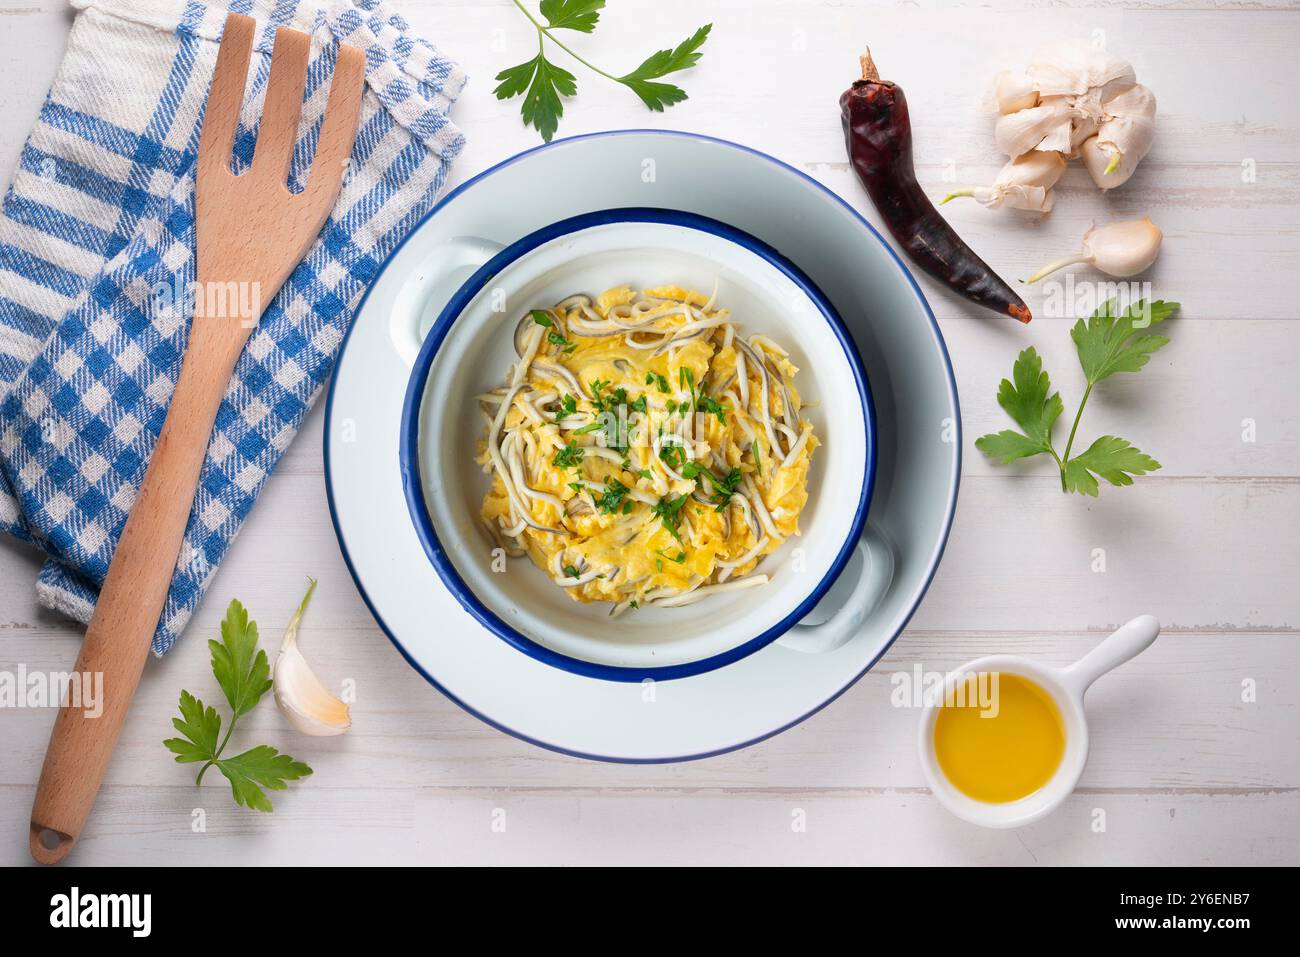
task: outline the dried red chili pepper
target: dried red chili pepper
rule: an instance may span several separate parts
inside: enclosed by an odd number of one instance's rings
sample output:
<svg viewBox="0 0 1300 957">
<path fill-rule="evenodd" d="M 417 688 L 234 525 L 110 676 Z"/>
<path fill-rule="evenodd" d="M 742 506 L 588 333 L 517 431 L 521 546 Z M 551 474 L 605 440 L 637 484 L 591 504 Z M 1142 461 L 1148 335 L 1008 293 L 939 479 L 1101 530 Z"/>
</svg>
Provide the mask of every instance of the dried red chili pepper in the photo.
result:
<svg viewBox="0 0 1300 957">
<path fill-rule="evenodd" d="M 861 59 L 862 75 L 839 99 L 847 148 L 854 170 L 892 234 L 918 266 L 967 299 L 1027 324 L 1033 316 L 1023 300 L 967 246 L 937 211 L 916 180 L 912 154 L 912 138 L 908 108 L 903 92 L 894 82 L 882 81 L 868 51 Z"/>
</svg>

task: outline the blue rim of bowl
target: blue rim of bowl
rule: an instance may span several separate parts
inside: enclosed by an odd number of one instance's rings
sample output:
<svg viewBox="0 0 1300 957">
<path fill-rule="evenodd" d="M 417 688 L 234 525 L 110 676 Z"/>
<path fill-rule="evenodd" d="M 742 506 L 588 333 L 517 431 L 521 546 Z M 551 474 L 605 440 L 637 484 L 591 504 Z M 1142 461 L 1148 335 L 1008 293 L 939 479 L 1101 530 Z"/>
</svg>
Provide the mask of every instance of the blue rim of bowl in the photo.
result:
<svg viewBox="0 0 1300 957">
<path fill-rule="evenodd" d="M 876 425 L 871 395 L 858 350 L 849 331 L 828 299 L 802 271 L 774 248 L 746 232 L 712 218 L 680 210 L 646 207 L 624 207 L 587 212 L 544 226 L 505 247 L 474 272 L 449 300 L 425 337 L 407 384 L 400 429 L 399 465 L 405 498 L 419 540 L 440 578 L 460 604 L 484 627 L 518 650 L 541 662 L 586 677 L 623 682 L 664 681 L 699 675 L 733 663 L 775 641 L 806 616 L 838 579 L 863 531 L 874 482 L 876 458 Z M 593 228 L 630 223 L 646 223 L 688 228 L 722 238 L 757 255 L 792 281 L 820 312 L 839 341 L 857 389 L 864 430 L 863 481 L 848 532 L 825 575 L 793 609 L 760 634 L 713 656 L 676 664 L 650 667 L 609 665 L 563 654 L 524 635 L 499 616 L 478 596 L 459 573 L 436 532 L 425 497 L 420 452 L 420 426 L 424 398 L 432 365 L 445 339 L 466 308 L 493 279 L 528 254 L 549 242 Z"/>
<path fill-rule="evenodd" d="M 948 392 L 955 414 L 954 457 L 943 531 L 930 556 L 926 575 L 890 637 L 864 667 L 836 691 L 799 716 L 767 732 L 733 744 L 696 753 L 647 757 L 626 757 L 597 754 L 560 746 L 511 727 L 464 701 L 429 672 L 402 643 L 374 603 L 351 556 L 339 520 L 334 494 L 329 437 L 332 433 L 334 390 L 332 382 L 325 404 L 323 460 L 327 505 L 343 561 L 368 612 L 399 654 L 424 680 L 457 706 L 485 724 L 516 739 L 551 752 L 582 759 L 615 764 L 660 764 L 703 760 L 748 748 L 781 734 L 818 714 L 850 689 L 878 663 L 912 619 L 935 576 L 950 536 L 959 492 L 962 456 L 962 429 L 959 400 L 952 363 L 938 323 L 914 275 L 877 229 L 854 207 L 814 177 L 760 150 L 718 137 L 695 132 L 644 128 L 630 128 L 570 136 L 523 150 L 483 170 L 451 190 L 411 227 L 375 274 L 354 313 L 360 315 L 370 294 L 391 262 L 429 220 L 459 196 L 497 172 L 540 152 L 587 141 L 622 136 L 662 136 L 723 146 L 760 159 L 789 174 L 831 199 L 885 250 L 911 288 L 928 321 L 944 367 Z M 341 363 L 356 322 L 345 331 L 335 368 Z"/>
</svg>

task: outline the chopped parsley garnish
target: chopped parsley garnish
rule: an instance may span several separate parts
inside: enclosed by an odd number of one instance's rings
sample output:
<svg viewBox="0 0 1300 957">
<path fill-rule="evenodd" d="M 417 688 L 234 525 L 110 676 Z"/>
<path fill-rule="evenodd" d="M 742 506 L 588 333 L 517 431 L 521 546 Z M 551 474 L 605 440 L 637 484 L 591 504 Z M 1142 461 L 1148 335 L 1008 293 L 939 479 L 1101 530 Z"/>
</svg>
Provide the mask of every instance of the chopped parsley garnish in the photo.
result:
<svg viewBox="0 0 1300 957">
<path fill-rule="evenodd" d="M 712 493 L 709 500 L 715 504 L 717 511 L 723 512 L 743 479 L 743 474 L 739 468 L 732 468 L 725 477 L 720 478 L 710 470 L 694 462 L 687 462 L 680 469 L 683 478 L 696 479 L 698 485 L 700 476 L 707 475 Z"/>
<path fill-rule="evenodd" d="M 710 396 L 701 393 L 697 395 L 695 405 L 696 410 L 708 414 L 713 414 L 717 416 L 720 422 L 725 423 L 726 407 Z"/>
<path fill-rule="evenodd" d="M 681 539 L 678 530 L 680 523 L 681 511 L 687 500 L 687 496 L 683 494 L 673 499 L 663 497 L 653 508 L 653 514 L 660 519 L 664 528 L 680 543 Z"/>
<path fill-rule="evenodd" d="M 580 573 L 576 566 L 571 564 L 564 566 L 564 570 L 566 577 L 575 579 L 579 577 Z"/>
<path fill-rule="evenodd" d="M 647 397 L 643 394 L 631 403 L 630 407 L 635 411 L 645 414 L 647 411 Z"/>
<path fill-rule="evenodd" d="M 711 478 L 713 482 L 714 492 L 710 499 L 716 504 L 716 511 L 721 512 L 725 511 L 732 496 L 739 486 L 743 476 L 739 468 L 732 468 L 726 476 L 720 480 L 710 473 Z"/>
<path fill-rule="evenodd" d="M 670 391 L 667 380 L 664 376 L 656 373 L 650 373 L 647 377 L 647 384 L 655 383 L 659 392 L 667 394 Z"/>
<path fill-rule="evenodd" d="M 670 468 L 675 470 L 683 468 L 686 461 L 684 449 L 680 445 L 672 444 L 666 444 L 661 449 L 659 455 L 660 459 Z"/>
<path fill-rule="evenodd" d="M 555 421 L 558 422 L 573 415 L 577 414 L 577 401 L 576 397 L 570 394 L 566 394 L 560 402 L 560 406 L 555 416 Z"/>
<path fill-rule="evenodd" d="M 754 457 L 756 474 L 761 478 L 762 472 L 761 459 L 759 447 L 756 440 L 751 443 L 751 451 Z"/>
<path fill-rule="evenodd" d="M 565 469 L 579 466 L 583 460 L 585 452 L 583 448 L 579 446 L 576 441 L 570 441 L 565 447 L 557 452 L 553 460 L 553 465 L 558 468 Z"/>
<path fill-rule="evenodd" d="M 531 310 L 530 314 L 534 322 L 538 325 L 549 328 L 553 328 L 554 324 L 549 315 L 544 310 Z"/>
<path fill-rule="evenodd" d="M 658 549 L 655 553 L 678 564 L 683 564 L 685 561 L 687 556 L 685 551 L 680 551 L 676 556 L 668 555 L 666 549 Z"/>
<path fill-rule="evenodd" d="M 589 433 L 602 427 L 602 423 L 600 421 L 596 421 L 582 427 L 574 431 L 575 436 Z"/>
<path fill-rule="evenodd" d="M 552 331 L 547 334 L 547 341 L 553 345 L 562 346 L 564 353 L 570 353 L 576 350 L 578 343 L 571 343 L 559 333 L 555 331 Z"/>
<path fill-rule="evenodd" d="M 616 479 L 606 479 L 604 493 L 594 501 L 599 511 L 605 514 L 614 514 L 622 506 L 624 498 L 630 490 L 626 485 Z"/>
</svg>

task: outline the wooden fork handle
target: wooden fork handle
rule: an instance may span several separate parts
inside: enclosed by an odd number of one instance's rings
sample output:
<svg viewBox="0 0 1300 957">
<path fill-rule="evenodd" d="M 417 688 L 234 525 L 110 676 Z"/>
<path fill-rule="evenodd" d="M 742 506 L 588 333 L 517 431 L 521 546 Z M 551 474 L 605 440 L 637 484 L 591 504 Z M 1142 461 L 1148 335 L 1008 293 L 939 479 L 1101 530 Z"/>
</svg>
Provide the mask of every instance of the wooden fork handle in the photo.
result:
<svg viewBox="0 0 1300 957">
<path fill-rule="evenodd" d="M 210 436 L 238 351 L 228 346 L 209 346 L 203 333 L 204 318 L 196 319 L 167 417 L 111 562 L 77 662 L 74 676 L 102 674 L 102 706 L 94 716 L 65 702 L 55 720 L 30 819 L 30 850 L 36 862 L 52 864 L 64 859 L 76 842 L 94 801 L 147 658 L 173 576 Z"/>
</svg>

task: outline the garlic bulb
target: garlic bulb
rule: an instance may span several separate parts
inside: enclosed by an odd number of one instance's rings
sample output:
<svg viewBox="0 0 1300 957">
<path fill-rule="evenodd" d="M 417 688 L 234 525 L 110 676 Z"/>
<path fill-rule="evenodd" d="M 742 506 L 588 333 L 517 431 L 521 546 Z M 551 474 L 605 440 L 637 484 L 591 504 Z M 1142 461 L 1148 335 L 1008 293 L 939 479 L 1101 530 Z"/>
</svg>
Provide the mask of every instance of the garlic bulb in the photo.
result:
<svg viewBox="0 0 1300 957">
<path fill-rule="evenodd" d="M 1079 253 L 1052 262 L 1025 281 L 1033 284 L 1058 269 L 1074 264 L 1087 263 L 1107 274 L 1119 278 L 1128 278 L 1143 272 L 1153 264 L 1161 248 L 1163 234 L 1148 217 L 1141 220 L 1119 222 L 1100 227 L 1093 226 L 1084 236 L 1082 249 Z"/>
<path fill-rule="evenodd" d="M 302 733 L 314 736 L 328 736 L 341 734 L 351 727 L 349 706 L 325 688 L 311 669 L 298 647 L 297 632 L 309 601 L 316 587 L 316 580 L 309 579 L 310 585 L 300 605 L 287 626 L 273 673 L 274 695 L 278 706 L 290 723 Z"/>
<path fill-rule="evenodd" d="M 1060 152 L 1071 158 L 1081 154 L 1096 184 L 1106 190 L 1125 183 L 1151 146 L 1156 106 L 1154 95 L 1138 83 L 1131 64 L 1103 50 L 1096 50 L 1086 39 L 1054 43 L 1039 50 L 1023 73 L 1002 73 L 995 79 L 994 92 L 1000 114 L 995 130 L 995 140 L 1000 150 L 1013 159 L 1033 150 Z"/>
<path fill-rule="evenodd" d="M 1149 150 L 1153 140 L 1156 103 L 1154 95 L 1144 86 L 1137 85 L 1111 100 L 1105 107 L 1105 117 L 1098 127 L 1096 135 L 1082 142 L 1080 150 L 1084 163 L 1097 186 L 1103 189 L 1111 189 L 1127 181 Z"/>
<path fill-rule="evenodd" d="M 1011 208 L 1045 213 L 1050 211 L 1054 200 L 1052 188 L 1062 174 L 1067 164 L 1061 152 L 1032 150 L 1009 161 L 999 173 L 994 183 L 988 187 L 965 188 L 951 192 L 941 201 L 941 205 L 956 197 L 972 197 L 987 208 L 997 208 L 1005 203 Z"/>
</svg>

